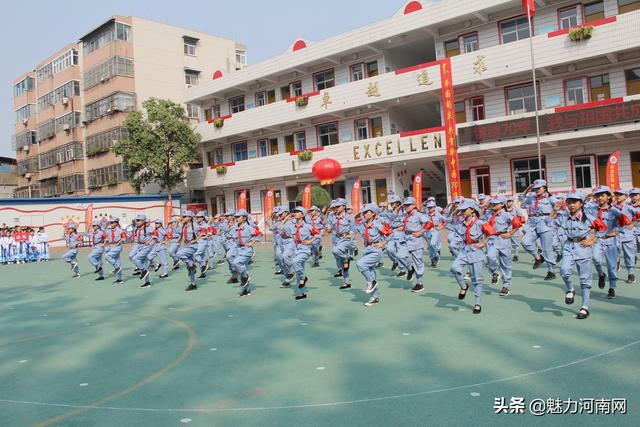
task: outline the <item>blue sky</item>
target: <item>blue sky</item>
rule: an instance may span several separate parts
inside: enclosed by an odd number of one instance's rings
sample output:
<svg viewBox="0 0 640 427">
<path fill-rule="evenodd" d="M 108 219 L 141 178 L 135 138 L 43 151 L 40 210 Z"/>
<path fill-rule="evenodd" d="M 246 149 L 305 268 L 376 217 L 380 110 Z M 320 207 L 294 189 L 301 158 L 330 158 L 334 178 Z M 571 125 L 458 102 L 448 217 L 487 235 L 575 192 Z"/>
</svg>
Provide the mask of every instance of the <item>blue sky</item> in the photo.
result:
<svg viewBox="0 0 640 427">
<path fill-rule="evenodd" d="M 74 41 L 112 15 L 137 16 L 231 38 L 248 45 L 248 63 L 252 64 L 284 52 L 298 38 L 320 40 L 391 16 L 405 4 L 405 0 L 323 0 L 319 2 L 284 0 L 271 1 L 255 0 L 220 2 L 153 0 L 111 0 L 107 1 L 51 0 L 33 0 L 29 2 L 6 2 L 0 8 L 5 19 L 0 27 L 3 43 L 3 65 L 0 69 L 0 81 L 5 82 L 1 92 L 0 123 L 0 156 L 15 156 L 11 149 L 11 136 L 14 132 L 15 113 L 12 107 L 12 81 L 23 72 L 33 69 L 36 64 L 68 43 Z"/>
</svg>

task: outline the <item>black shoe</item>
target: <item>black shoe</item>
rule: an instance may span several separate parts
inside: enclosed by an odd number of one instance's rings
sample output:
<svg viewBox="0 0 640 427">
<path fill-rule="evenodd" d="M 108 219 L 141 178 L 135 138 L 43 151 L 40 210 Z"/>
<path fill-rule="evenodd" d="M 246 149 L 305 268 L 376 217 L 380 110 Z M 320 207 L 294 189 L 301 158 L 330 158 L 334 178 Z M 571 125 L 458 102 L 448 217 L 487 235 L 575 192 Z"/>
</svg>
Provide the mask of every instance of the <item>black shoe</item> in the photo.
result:
<svg viewBox="0 0 640 427">
<path fill-rule="evenodd" d="M 96 277 L 95 281 L 101 281 L 105 280 L 104 277 L 101 276 L 97 278 Z"/>
<path fill-rule="evenodd" d="M 406 271 L 402 271 L 398 273 L 397 272 L 396 277 L 402 277 L 406 275 L 407 273 Z"/>
<path fill-rule="evenodd" d="M 381 268 L 385 265 L 384 264 L 383 262 L 378 262 L 380 263 L 377 263 L 375 268 Z"/>
<path fill-rule="evenodd" d="M 215 263 L 218 265 L 224 264 L 225 261 L 223 260 L 219 260 Z"/>
<path fill-rule="evenodd" d="M 317 261 L 313 263 L 312 266 L 313 267 L 318 267 L 320 266 L 319 261 L 318 263 Z"/>
<path fill-rule="evenodd" d="M 605 285 L 606 278 L 606 274 L 602 274 L 604 275 L 599 276 L 598 281 L 598 288 L 603 289 L 604 289 Z"/>
<path fill-rule="evenodd" d="M 393 262 L 391 269 L 391 271 L 395 271 L 397 269 L 398 265 L 398 263 L 397 262 Z"/>
<path fill-rule="evenodd" d="M 565 304 L 570 305 L 574 303 L 575 297 L 575 289 L 571 289 L 573 290 L 568 291 L 565 296 Z"/>
<path fill-rule="evenodd" d="M 149 288 L 151 287 L 151 283 L 150 282 L 146 282 L 142 284 L 138 287 L 143 288 Z"/>
<path fill-rule="evenodd" d="M 412 267 L 411 267 L 407 274 L 406 280 L 410 280 L 412 279 L 415 272 L 414 268 Z"/>
<path fill-rule="evenodd" d="M 284 274 L 282 270 L 279 270 L 275 272 L 275 275 L 282 275 Z"/>
<path fill-rule="evenodd" d="M 79 273 L 75 273 L 72 277 L 73 278 L 80 278 L 80 274 Z"/>
<path fill-rule="evenodd" d="M 616 295 L 615 294 L 615 290 L 613 288 L 609 288 L 607 298 L 610 299 L 615 299 Z"/>
<path fill-rule="evenodd" d="M 554 272 L 548 271 L 548 272 L 544 279 L 546 281 L 552 280 L 556 279 L 556 276 Z"/>
<path fill-rule="evenodd" d="M 562 254 L 560 252 L 558 255 L 557 253 L 556 262 L 557 264 L 561 262 L 562 258 Z"/>
<path fill-rule="evenodd" d="M 635 275 L 631 274 L 629 274 L 627 279 L 625 283 L 632 284 L 636 283 L 636 280 Z"/>
<path fill-rule="evenodd" d="M 478 314 L 481 313 L 481 306 L 478 304 L 477 303 L 474 307 L 473 312 L 474 314 Z"/>
<path fill-rule="evenodd" d="M 291 273 L 286 276 L 287 281 L 291 281 L 293 279 L 294 275 L 295 274 Z"/>
<path fill-rule="evenodd" d="M 204 275 L 206 271 L 206 267 L 202 266 L 201 265 L 200 270 L 201 275 Z"/>
<path fill-rule="evenodd" d="M 186 291 L 190 291 L 197 290 L 198 288 L 196 284 L 192 283 L 191 282 L 185 290 Z"/>
<path fill-rule="evenodd" d="M 467 284 L 465 284 L 464 288 L 461 288 L 458 295 L 458 299 L 460 300 L 464 300 L 469 289 L 469 285 Z"/>
<path fill-rule="evenodd" d="M 137 270 L 139 271 L 134 271 L 133 274 L 133 276 L 139 276 L 141 273 L 141 271 Z"/>
<path fill-rule="evenodd" d="M 174 261 L 172 269 L 173 268 L 175 270 L 176 270 L 180 267 L 179 266 L 180 261 L 178 260 L 179 261 Z"/>
<path fill-rule="evenodd" d="M 141 270 L 139 268 L 135 268 L 133 272 L 135 274 L 139 274 Z"/>
<path fill-rule="evenodd" d="M 364 306 L 369 307 L 377 304 L 380 302 L 379 298 L 373 298 L 368 301 L 364 303 Z"/>
<path fill-rule="evenodd" d="M 207 277 L 207 275 L 203 273 L 202 273 L 198 276 L 197 277 L 197 278 L 202 279 L 206 279 Z"/>
<path fill-rule="evenodd" d="M 308 280 L 308 277 L 305 276 L 302 282 L 298 284 L 298 288 L 301 289 L 305 287 Z"/>
<path fill-rule="evenodd" d="M 124 283 L 124 280 L 120 279 L 118 279 L 112 283 L 117 284 L 119 285 Z"/>
<path fill-rule="evenodd" d="M 579 312 L 576 317 L 578 319 L 585 319 L 589 317 L 589 310 L 585 308 L 581 308 Z"/>
<path fill-rule="evenodd" d="M 540 256 L 534 261 L 533 268 L 534 270 L 540 267 L 544 261 L 544 258 L 541 256 Z"/>
<path fill-rule="evenodd" d="M 513 256 L 512 260 L 513 262 L 517 262 L 519 261 L 519 257 L 516 255 L 517 256 Z"/>
<path fill-rule="evenodd" d="M 187 265 L 189 275 L 194 275 L 196 273 L 197 269 L 197 268 L 194 263 L 194 265 L 188 266 Z"/>
<path fill-rule="evenodd" d="M 143 270 L 140 275 L 140 279 L 142 280 L 146 280 L 148 278 L 149 274 L 148 270 Z"/>
<path fill-rule="evenodd" d="M 306 294 L 301 294 L 303 295 L 299 295 L 295 296 L 295 300 L 300 300 L 308 298 Z"/>
<path fill-rule="evenodd" d="M 232 276 L 230 279 L 228 279 L 226 283 L 229 284 L 235 284 L 239 282 L 237 278 Z"/>
<path fill-rule="evenodd" d="M 503 287 L 499 293 L 499 296 L 507 296 L 510 292 L 508 288 L 504 287 Z"/>
<path fill-rule="evenodd" d="M 493 273 L 492 276 L 491 280 L 491 284 L 494 285 L 498 283 L 499 278 L 499 274 L 497 273 Z"/>
<path fill-rule="evenodd" d="M 250 261 L 249 259 L 248 265 L 253 265 L 254 263 L 253 259 L 251 259 Z"/>
<path fill-rule="evenodd" d="M 114 268 L 113 273 L 114 275 L 118 275 L 122 270 L 122 267 L 119 267 L 115 269 Z"/>
<path fill-rule="evenodd" d="M 290 287 L 291 284 L 288 282 L 283 282 L 280 286 L 280 288 L 286 288 Z"/>
<path fill-rule="evenodd" d="M 169 275 L 165 273 L 161 275 L 160 274 L 159 278 L 167 278 L 168 276 Z"/>
<path fill-rule="evenodd" d="M 424 290 L 424 286 L 421 284 L 416 284 L 411 290 L 411 292 L 417 293 L 422 291 Z"/>
<path fill-rule="evenodd" d="M 351 288 L 351 284 L 348 283 L 344 283 L 338 288 L 342 290 Z"/>
<path fill-rule="evenodd" d="M 242 297 L 247 297 L 251 295 L 251 293 L 248 289 L 244 289 L 240 294 L 239 296 Z"/>
<path fill-rule="evenodd" d="M 343 275 L 342 271 L 340 269 L 338 272 L 333 275 L 333 277 L 342 277 Z"/>
<path fill-rule="evenodd" d="M 436 268 L 438 265 L 439 261 L 439 257 L 437 257 L 431 260 L 431 267 Z"/>
<path fill-rule="evenodd" d="M 161 265 L 159 264 L 154 268 L 154 272 L 157 272 L 161 267 Z"/>
<path fill-rule="evenodd" d="M 357 247 L 354 251 L 354 256 L 358 256 L 359 252 L 359 250 Z"/>
<path fill-rule="evenodd" d="M 240 287 L 244 287 L 249 283 L 250 277 L 248 274 L 241 279 Z"/>
<path fill-rule="evenodd" d="M 378 281 L 374 280 L 367 286 L 366 293 L 369 294 L 373 292 L 374 292 L 377 287 L 377 282 Z"/>
</svg>

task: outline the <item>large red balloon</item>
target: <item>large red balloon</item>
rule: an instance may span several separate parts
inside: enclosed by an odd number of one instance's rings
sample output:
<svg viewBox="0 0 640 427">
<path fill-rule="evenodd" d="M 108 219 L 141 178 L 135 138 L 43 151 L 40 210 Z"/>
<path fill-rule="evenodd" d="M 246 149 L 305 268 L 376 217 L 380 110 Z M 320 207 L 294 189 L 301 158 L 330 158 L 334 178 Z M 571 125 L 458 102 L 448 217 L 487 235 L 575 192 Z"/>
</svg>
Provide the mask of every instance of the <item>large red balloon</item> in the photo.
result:
<svg viewBox="0 0 640 427">
<path fill-rule="evenodd" d="M 334 159 L 328 158 L 317 161 L 313 166 L 312 171 L 313 175 L 320 181 L 321 185 L 333 184 L 337 178 L 342 174 L 342 168 L 339 162 Z"/>
</svg>

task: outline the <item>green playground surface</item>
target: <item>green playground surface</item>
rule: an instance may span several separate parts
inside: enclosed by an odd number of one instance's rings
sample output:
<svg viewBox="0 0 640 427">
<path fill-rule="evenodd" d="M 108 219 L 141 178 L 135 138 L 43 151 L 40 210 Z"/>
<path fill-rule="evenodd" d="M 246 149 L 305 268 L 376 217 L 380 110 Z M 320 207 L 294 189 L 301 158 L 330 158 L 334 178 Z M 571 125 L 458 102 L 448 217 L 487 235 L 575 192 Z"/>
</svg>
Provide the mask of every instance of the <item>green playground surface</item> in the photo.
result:
<svg viewBox="0 0 640 427">
<path fill-rule="evenodd" d="M 579 291 L 573 306 L 564 305 L 564 287 L 560 278 L 550 282 L 542 281 L 546 269 L 531 270 L 531 259 L 526 253 L 514 267 L 512 293 L 504 299 L 498 296 L 499 286 L 486 286 L 482 314 L 474 315 L 471 289 L 464 302 L 457 299 L 458 288 L 449 272 L 452 260 L 447 253 L 437 269 L 427 268 L 424 293 L 412 294 L 409 281 L 392 276 L 389 259 L 379 271 L 381 304 L 367 309 L 363 278 L 352 265 L 353 289 L 341 291 L 329 245 L 319 268 L 308 267 L 310 292 L 307 300 L 294 302 L 292 289 L 279 289 L 281 276 L 274 276 L 272 247 L 265 243 L 257 251 L 251 275 L 255 288 L 251 297 L 240 299 L 238 286 L 225 283 L 228 278 L 226 265 L 218 266 L 196 292 L 184 292 L 187 280 L 184 267 L 162 280 L 152 273 L 153 288 L 140 290 L 124 253 L 126 285 L 113 285 L 113 277 L 98 283 L 86 259 L 87 249 L 80 251 L 81 278 L 72 280 L 69 266 L 58 259 L 46 263 L 0 266 L 0 420 L 2 427 L 40 425 L 73 426 L 313 426 L 563 425 L 637 426 L 640 413 L 640 286 L 619 282 L 617 299 L 606 300 L 606 290 L 592 290 L 591 316 L 585 321 L 574 318 L 580 304 Z M 535 399 L 582 399 L 626 399 L 627 414 L 529 414 L 529 402 Z M 508 406 L 512 397 L 525 398 L 525 414 L 494 414 L 494 400 L 503 396 Z"/>
</svg>

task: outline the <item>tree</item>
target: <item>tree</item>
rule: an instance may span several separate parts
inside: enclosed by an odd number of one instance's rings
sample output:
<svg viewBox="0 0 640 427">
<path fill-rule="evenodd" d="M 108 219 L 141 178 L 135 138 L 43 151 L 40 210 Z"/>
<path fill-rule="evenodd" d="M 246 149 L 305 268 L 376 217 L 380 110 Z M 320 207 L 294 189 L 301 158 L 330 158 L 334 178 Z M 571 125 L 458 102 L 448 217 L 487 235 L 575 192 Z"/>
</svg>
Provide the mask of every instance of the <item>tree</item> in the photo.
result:
<svg viewBox="0 0 640 427">
<path fill-rule="evenodd" d="M 196 160 L 197 148 L 201 139 L 200 135 L 193 130 L 187 117 L 183 106 L 170 100 L 151 98 L 143 102 L 143 107 L 146 112 L 146 116 L 140 111 L 132 111 L 124 121 L 124 126 L 128 131 L 130 139 L 118 141 L 113 148 L 113 152 L 117 155 L 122 156 L 124 165 L 129 171 L 129 179 L 134 190 L 139 194 L 143 186 L 150 183 L 157 183 L 161 189 L 170 195 L 175 187 L 184 182 L 189 164 Z"/>
<path fill-rule="evenodd" d="M 328 191 L 321 186 L 313 185 L 311 188 L 311 195 L 312 205 L 316 206 L 320 208 L 327 207 L 331 204 L 331 197 Z M 296 197 L 296 202 L 301 202 L 303 193 L 301 190 Z"/>
</svg>

